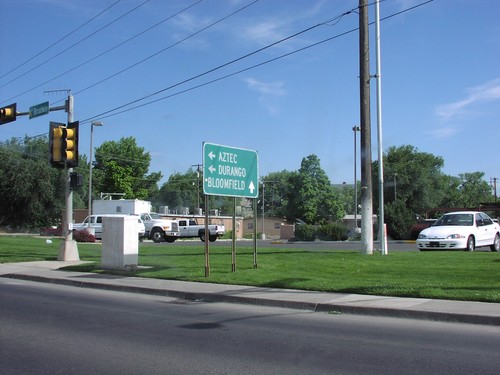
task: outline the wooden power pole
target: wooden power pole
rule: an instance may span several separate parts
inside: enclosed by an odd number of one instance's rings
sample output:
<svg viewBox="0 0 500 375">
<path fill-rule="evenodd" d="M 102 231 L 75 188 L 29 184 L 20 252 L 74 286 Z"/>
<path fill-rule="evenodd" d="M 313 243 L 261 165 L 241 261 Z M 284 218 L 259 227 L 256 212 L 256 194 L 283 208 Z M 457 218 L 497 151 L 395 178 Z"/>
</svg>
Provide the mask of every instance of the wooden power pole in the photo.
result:
<svg viewBox="0 0 500 375">
<path fill-rule="evenodd" d="M 366 0 L 359 0 L 359 47 L 360 69 L 360 129 L 361 167 L 361 248 L 362 254 L 373 254 L 373 202 L 372 179 L 371 166 L 372 162 L 371 153 L 371 134 L 370 111 L 370 68 L 369 45 L 368 5 Z"/>
</svg>

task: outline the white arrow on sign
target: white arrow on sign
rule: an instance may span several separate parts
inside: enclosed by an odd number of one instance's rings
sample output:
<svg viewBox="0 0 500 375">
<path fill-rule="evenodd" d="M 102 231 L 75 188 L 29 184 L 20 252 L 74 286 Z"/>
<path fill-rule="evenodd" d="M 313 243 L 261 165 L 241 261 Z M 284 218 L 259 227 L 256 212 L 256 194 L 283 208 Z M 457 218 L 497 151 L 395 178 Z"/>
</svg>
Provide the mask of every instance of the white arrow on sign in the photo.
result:
<svg viewBox="0 0 500 375">
<path fill-rule="evenodd" d="M 254 191 L 255 189 L 255 187 L 252 180 L 249 185 L 249 190 L 252 195 Z"/>
<path fill-rule="evenodd" d="M 210 153 L 208 155 L 211 160 L 213 160 L 215 157 L 216 155 L 212 152 L 214 151 L 210 151 Z"/>
<path fill-rule="evenodd" d="M 214 165 L 210 165 L 209 168 L 208 168 L 211 173 L 214 173 L 216 170 L 217 169 L 212 166 Z"/>
</svg>

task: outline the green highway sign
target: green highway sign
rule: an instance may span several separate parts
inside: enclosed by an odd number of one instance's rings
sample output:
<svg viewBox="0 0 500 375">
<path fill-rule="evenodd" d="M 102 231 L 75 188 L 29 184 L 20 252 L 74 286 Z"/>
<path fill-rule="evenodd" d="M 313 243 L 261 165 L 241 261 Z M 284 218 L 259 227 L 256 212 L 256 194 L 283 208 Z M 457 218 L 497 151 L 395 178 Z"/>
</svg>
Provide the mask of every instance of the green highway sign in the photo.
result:
<svg viewBox="0 0 500 375">
<path fill-rule="evenodd" d="M 203 143 L 203 190 L 205 194 L 210 195 L 256 198 L 258 195 L 258 155 L 256 151 L 249 150 L 209 143 Z"/>
<path fill-rule="evenodd" d="M 31 107 L 30 106 L 29 113 L 29 119 L 35 118 L 49 113 L 49 102 L 44 102 Z"/>
</svg>

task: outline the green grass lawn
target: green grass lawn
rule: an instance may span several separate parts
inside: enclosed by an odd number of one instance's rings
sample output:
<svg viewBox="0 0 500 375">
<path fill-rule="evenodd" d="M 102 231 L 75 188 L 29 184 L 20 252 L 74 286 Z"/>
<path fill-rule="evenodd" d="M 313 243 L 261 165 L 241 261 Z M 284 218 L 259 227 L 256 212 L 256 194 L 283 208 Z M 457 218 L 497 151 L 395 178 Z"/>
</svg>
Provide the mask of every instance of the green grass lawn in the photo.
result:
<svg viewBox="0 0 500 375">
<path fill-rule="evenodd" d="M 449 299 L 494 302 L 500 302 L 500 253 L 486 252 L 392 252 L 385 256 L 376 253 L 370 256 L 354 251 L 309 251 L 305 249 L 291 249 L 282 245 L 258 249 L 257 268 L 253 268 L 253 251 L 249 248 L 237 248 L 236 272 L 231 272 L 231 245 L 210 248 L 210 276 L 205 278 L 205 264 L 204 245 L 199 242 L 193 242 L 193 246 L 177 246 L 173 244 L 142 243 L 139 248 L 139 265 L 151 267 L 132 271 L 115 271 L 123 275 L 165 279 L 298 289 L 346 293 Z M 53 238 L 51 244 L 47 244 L 45 238 L 20 236 L 0 236 L 0 262 L 19 262 L 41 260 L 56 260 L 61 239 Z M 75 266 L 70 270 L 100 272 L 100 245 L 79 243 L 78 247 L 81 260 L 93 261 L 91 265 Z"/>
</svg>

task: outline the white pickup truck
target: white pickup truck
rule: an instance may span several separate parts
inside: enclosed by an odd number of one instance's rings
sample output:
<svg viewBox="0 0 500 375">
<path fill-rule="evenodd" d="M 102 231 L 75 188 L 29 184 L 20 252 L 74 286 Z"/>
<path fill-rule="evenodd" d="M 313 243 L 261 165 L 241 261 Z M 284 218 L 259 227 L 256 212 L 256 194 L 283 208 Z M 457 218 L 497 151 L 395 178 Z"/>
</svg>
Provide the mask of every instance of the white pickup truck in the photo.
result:
<svg viewBox="0 0 500 375">
<path fill-rule="evenodd" d="M 204 242 L 206 238 L 205 233 L 205 224 L 198 224 L 196 220 L 192 219 L 178 219 L 178 222 L 180 234 L 180 238 L 189 238 L 198 237 Z M 209 241 L 212 242 L 216 241 L 216 239 L 222 237 L 225 233 L 225 229 L 224 225 L 216 225 L 212 224 L 208 226 L 209 234 Z"/>
<path fill-rule="evenodd" d="M 180 237 L 179 227 L 177 221 L 163 218 L 157 213 L 141 213 L 140 217 L 144 223 L 145 227 L 145 238 L 148 238 L 152 240 L 156 243 L 159 243 L 164 241 L 172 243 Z"/>
</svg>

